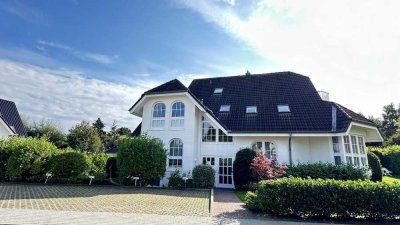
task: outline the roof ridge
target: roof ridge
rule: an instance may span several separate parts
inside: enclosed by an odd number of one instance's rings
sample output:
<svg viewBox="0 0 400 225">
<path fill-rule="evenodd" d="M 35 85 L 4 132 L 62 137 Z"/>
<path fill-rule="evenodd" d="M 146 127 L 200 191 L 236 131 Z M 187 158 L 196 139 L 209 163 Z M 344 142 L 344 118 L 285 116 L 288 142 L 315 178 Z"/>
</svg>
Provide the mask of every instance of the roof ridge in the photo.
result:
<svg viewBox="0 0 400 225">
<path fill-rule="evenodd" d="M 198 80 L 208 80 L 215 79 L 232 78 L 243 77 L 260 76 L 270 76 L 282 74 L 289 74 L 301 76 L 311 79 L 308 76 L 297 73 L 290 71 L 279 71 L 279 72 L 261 73 L 252 74 L 248 75 L 243 74 L 241 75 L 223 76 L 215 77 L 205 78 L 201 78 L 193 79 L 193 81 L 191 82 Z"/>
</svg>

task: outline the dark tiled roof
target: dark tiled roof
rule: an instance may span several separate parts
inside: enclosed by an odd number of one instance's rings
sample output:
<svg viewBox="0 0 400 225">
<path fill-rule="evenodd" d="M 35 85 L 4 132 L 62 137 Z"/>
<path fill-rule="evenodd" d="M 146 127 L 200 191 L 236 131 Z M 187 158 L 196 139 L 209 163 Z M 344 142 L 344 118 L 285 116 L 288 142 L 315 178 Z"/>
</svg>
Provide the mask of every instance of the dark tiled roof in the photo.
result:
<svg viewBox="0 0 400 225">
<path fill-rule="evenodd" d="M 364 124 L 373 126 L 377 126 L 374 122 L 364 117 L 363 115 L 356 113 L 353 111 L 337 103 L 335 103 L 337 107 L 343 111 L 352 121 Z"/>
<path fill-rule="evenodd" d="M 19 114 L 16 106 L 13 102 L 6 100 L 0 99 L 0 117 L 10 128 L 13 127 L 15 132 L 19 135 L 22 136 L 26 136 L 27 134 Z"/>
<path fill-rule="evenodd" d="M 332 106 L 338 107 L 334 103 L 322 100 L 309 78 L 305 76 L 291 72 L 280 72 L 276 73 L 225 77 L 194 80 L 189 87 L 190 92 L 208 108 L 212 111 L 214 115 L 230 132 L 239 133 L 285 133 L 290 132 L 294 133 L 331 132 L 342 132 L 346 130 L 352 118 L 353 114 L 349 116 L 342 110 L 337 110 L 337 126 L 336 131 L 332 131 Z M 277 108 L 281 104 L 285 104 L 289 105 L 291 113 L 278 113 Z M 257 114 L 246 114 L 246 106 L 257 106 Z M 230 113 L 219 113 L 220 105 L 230 105 Z M 215 88 L 223 88 L 222 94 L 213 94 Z M 357 114 L 358 120 L 365 122 L 358 117 L 363 117 Z"/>
<path fill-rule="evenodd" d="M 187 91 L 187 89 L 179 80 L 175 79 L 174 79 L 154 88 L 147 91 L 143 94 L 155 94 L 166 93 L 185 92 Z"/>
<path fill-rule="evenodd" d="M 140 123 L 135 129 L 132 133 L 131 136 L 134 137 L 138 137 L 141 133 L 141 129 L 142 123 Z"/>
<path fill-rule="evenodd" d="M 114 145 L 112 146 L 106 150 L 106 153 L 110 154 L 114 154 L 118 153 L 119 149 L 116 145 Z"/>
</svg>

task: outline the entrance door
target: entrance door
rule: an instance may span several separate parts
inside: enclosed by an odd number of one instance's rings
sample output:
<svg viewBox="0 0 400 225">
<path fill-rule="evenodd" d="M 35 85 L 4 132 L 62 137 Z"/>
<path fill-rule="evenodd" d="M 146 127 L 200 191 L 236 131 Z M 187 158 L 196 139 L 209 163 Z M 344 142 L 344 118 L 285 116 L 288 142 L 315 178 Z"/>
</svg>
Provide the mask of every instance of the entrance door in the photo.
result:
<svg viewBox="0 0 400 225">
<path fill-rule="evenodd" d="M 228 188 L 232 188 L 234 187 L 233 182 L 233 158 L 228 157 L 226 158 L 219 158 L 218 161 L 218 180 L 217 187 Z"/>
</svg>

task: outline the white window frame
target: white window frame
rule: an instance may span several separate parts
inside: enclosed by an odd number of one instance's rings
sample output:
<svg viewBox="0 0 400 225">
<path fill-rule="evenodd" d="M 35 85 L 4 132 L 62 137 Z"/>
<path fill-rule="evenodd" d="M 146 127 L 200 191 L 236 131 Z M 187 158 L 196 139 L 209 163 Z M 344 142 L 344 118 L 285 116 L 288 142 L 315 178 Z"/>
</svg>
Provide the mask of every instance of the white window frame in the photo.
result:
<svg viewBox="0 0 400 225">
<path fill-rule="evenodd" d="M 334 157 L 334 161 L 335 165 L 342 165 L 343 164 L 342 159 L 342 157 L 338 155 L 335 155 Z M 336 159 L 338 158 L 340 160 L 340 164 L 337 164 Z"/>
<path fill-rule="evenodd" d="M 185 108 L 185 104 L 181 101 L 176 101 L 171 104 L 171 115 L 170 128 L 173 129 L 182 129 L 184 128 Z M 174 109 L 175 111 L 179 111 L 184 115 L 180 115 L 178 116 L 174 115 Z"/>
<path fill-rule="evenodd" d="M 162 130 L 165 128 L 166 114 L 166 107 L 165 103 L 160 102 L 156 102 L 152 107 L 152 112 L 151 117 L 152 115 L 151 125 L 151 129 L 154 130 Z M 157 107 L 157 111 L 160 111 L 161 109 L 161 115 L 163 111 L 163 116 L 158 116 L 158 112 L 156 116 L 155 114 L 156 110 L 156 106 L 160 105 L 164 107 L 160 109 L 158 108 Z M 159 125 L 157 124 L 161 124 L 161 126 L 156 126 L 154 125 Z"/>
<path fill-rule="evenodd" d="M 345 153 L 349 154 L 353 152 L 351 152 L 351 147 L 350 138 L 347 134 L 347 136 L 343 136 L 343 141 L 345 148 Z"/>
<path fill-rule="evenodd" d="M 359 154 L 359 152 L 357 140 L 358 139 L 356 135 L 351 135 L 350 139 L 351 141 L 351 146 L 353 155 L 354 154 Z"/>
<path fill-rule="evenodd" d="M 333 136 L 332 139 L 332 143 L 333 153 L 336 154 L 340 154 L 341 150 L 340 152 L 340 148 L 339 137 L 337 136 Z M 334 141 L 336 138 L 337 142 Z M 336 150 L 338 151 L 335 151 Z"/>
<path fill-rule="evenodd" d="M 221 105 L 220 108 L 219 112 L 230 112 L 230 105 Z"/>
<path fill-rule="evenodd" d="M 183 164 L 183 143 L 181 139 L 177 138 L 172 138 L 169 144 L 168 165 L 169 168 L 182 168 Z M 173 142 L 174 143 L 178 141 L 177 146 L 172 146 Z M 170 163 L 171 160 L 177 163 Z M 178 164 L 179 160 L 181 161 L 180 165 Z"/>
<path fill-rule="evenodd" d="M 276 160 L 278 156 L 277 153 L 276 145 L 271 141 L 256 141 L 252 143 L 251 147 L 254 151 L 259 152 L 261 151 L 266 159 L 271 159 L 276 158 Z M 267 143 L 269 143 L 269 149 L 267 149 Z M 267 155 L 268 151 L 271 157 L 268 157 Z M 272 144 L 272 149 L 271 147 Z"/>
<path fill-rule="evenodd" d="M 223 143 L 229 143 L 233 142 L 233 137 L 231 136 L 226 135 L 221 129 L 218 129 L 218 142 Z"/>
<path fill-rule="evenodd" d="M 246 106 L 246 113 L 248 114 L 252 114 L 257 113 L 257 106 Z"/>
<path fill-rule="evenodd" d="M 364 139 L 362 136 L 358 136 L 357 139 L 358 139 L 358 143 L 359 153 L 362 154 L 366 154 L 365 148 L 365 144 Z"/>
<path fill-rule="evenodd" d="M 217 142 L 218 136 L 218 129 L 212 125 L 209 121 L 203 121 L 202 124 L 202 142 Z M 211 130 L 211 134 L 208 134 L 208 131 Z M 204 132 L 207 130 L 207 133 Z M 206 125 L 207 127 L 207 128 L 205 127 Z M 214 132 L 212 131 L 213 129 L 214 131 Z"/>
<path fill-rule="evenodd" d="M 223 90 L 223 88 L 215 88 L 213 93 L 216 94 L 222 94 Z"/>
<path fill-rule="evenodd" d="M 282 105 L 277 105 L 277 109 L 279 113 L 287 113 L 291 112 L 290 108 L 288 104 L 280 104 Z"/>
</svg>

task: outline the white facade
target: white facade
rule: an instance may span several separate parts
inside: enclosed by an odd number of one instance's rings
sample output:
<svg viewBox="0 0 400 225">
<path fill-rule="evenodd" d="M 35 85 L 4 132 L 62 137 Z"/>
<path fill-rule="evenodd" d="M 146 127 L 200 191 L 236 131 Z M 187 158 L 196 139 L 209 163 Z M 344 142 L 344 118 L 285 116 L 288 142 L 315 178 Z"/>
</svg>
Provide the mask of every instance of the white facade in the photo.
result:
<svg viewBox="0 0 400 225">
<path fill-rule="evenodd" d="M 3 138 L 5 138 L 11 135 L 14 135 L 14 133 L 0 117 L 0 139 Z"/>
<path fill-rule="evenodd" d="M 232 166 L 237 152 L 243 148 L 256 148 L 260 147 L 265 155 L 268 149 L 270 154 L 275 155 L 280 164 L 290 164 L 289 139 L 291 139 L 291 148 L 292 164 L 322 162 L 335 164 L 344 163 L 350 163 L 356 166 L 367 166 L 365 142 L 381 140 L 380 135 L 376 128 L 354 123 L 350 125 L 346 133 L 286 134 L 229 134 L 232 138 L 232 142 L 219 142 L 219 132 L 227 133 L 192 97 L 185 92 L 180 93 L 146 96 L 130 111 L 134 114 L 142 117 L 141 133 L 160 139 L 170 154 L 167 161 L 167 172 L 160 185 L 167 185 L 169 175 L 178 168 L 183 173 L 189 173 L 195 165 L 206 163 L 212 165 L 216 172 L 216 187 L 233 188 Z M 203 122 L 207 122 L 216 129 L 215 136 L 204 137 L 209 142 L 203 141 Z M 180 107 L 184 106 L 184 116 L 172 110 L 173 104 L 178 102 Z M 214 133 L 208 129 L 205 134 Z M 176 124 L 183 125 L 177 129 Z M 227 141 L 228 137 L 220 137 Z"/>
</svg>

